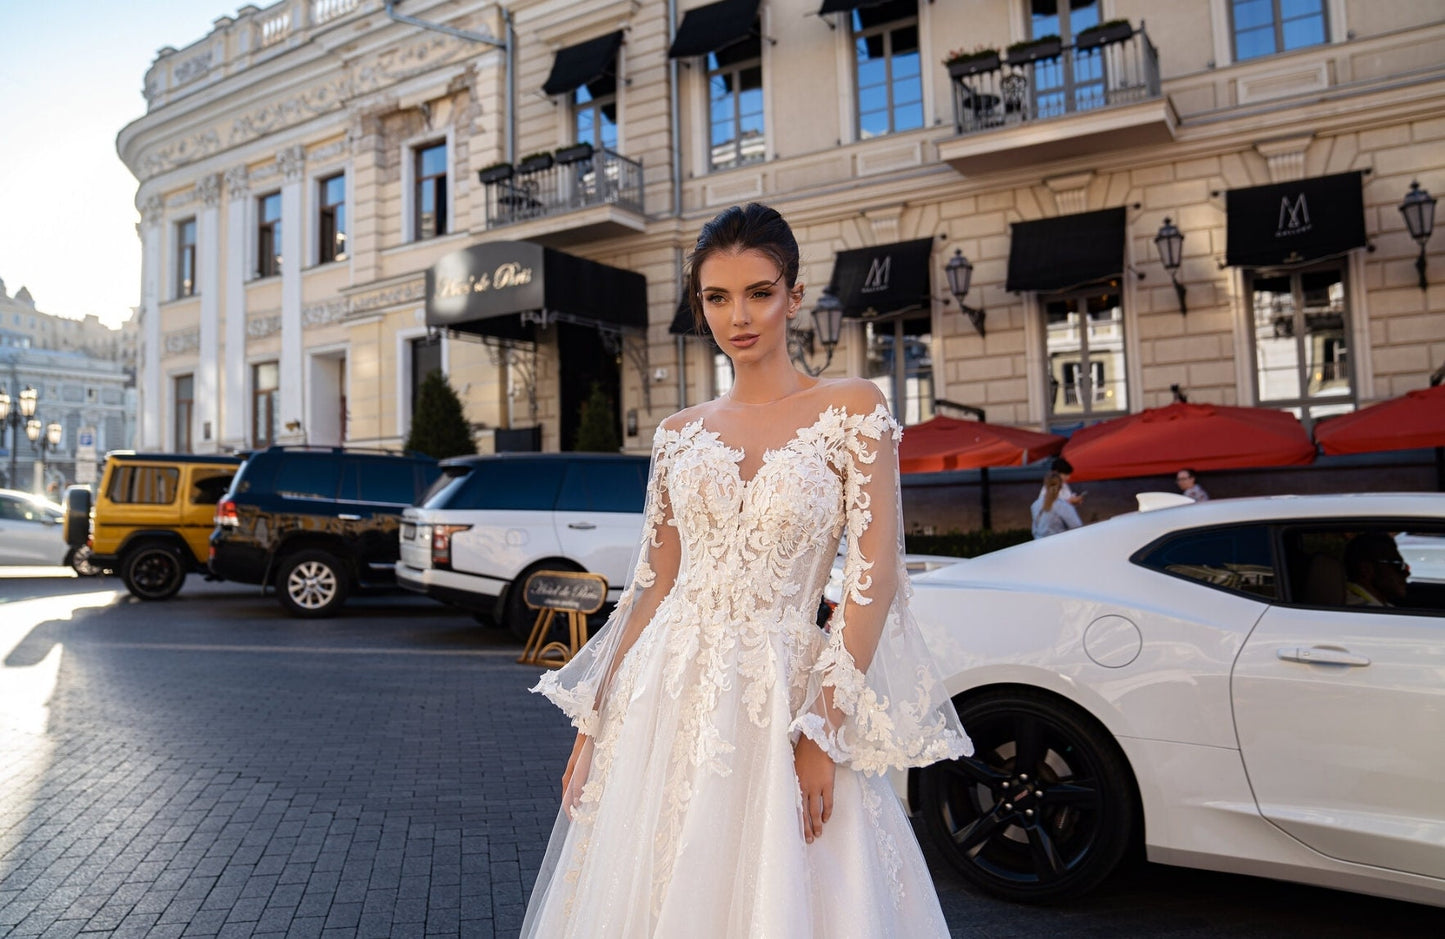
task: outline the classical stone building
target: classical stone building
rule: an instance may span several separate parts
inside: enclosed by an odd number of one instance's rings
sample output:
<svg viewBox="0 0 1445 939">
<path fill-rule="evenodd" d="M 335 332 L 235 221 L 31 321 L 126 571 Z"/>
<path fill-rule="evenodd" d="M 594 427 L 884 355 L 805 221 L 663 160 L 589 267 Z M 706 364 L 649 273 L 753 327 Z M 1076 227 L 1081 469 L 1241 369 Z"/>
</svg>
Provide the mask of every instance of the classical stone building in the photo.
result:
<svg viewBox="0 0 1445 939">
<path fill-rule="evenodd" d="M 990 421 L 1056 429 L 1168 402 L 1176 388 L 1191 400 L 1288 408 L 1310 420 L 1422 386 L 1445 359 L 1445 234 L 1425 244 L 1425 267 L 1398 208 L 1413 184 L 1445 193 L 1445 3 L 1378 4 L 1367 0 L 1059 0 L 507 0 L 286 0 L 218 19 L 210 34 L 181 49 L 164 48 L 144 80 L 149 110 L 119 134 L 119 153 L 138 178 L 145 262 L 140 316 L 142 446 L 229 450 L 275 441 L 397 446 L 407 431 L 414 389 L 427 369 L 441 366 L 462 395 L 482 446 L 567 448 L 579 405 L 595 382 L 613 395 L 627 448 L 645 448 L 662 417 L 726 387 L 727 364 L 679 311 L 680 264 L 702 221 L 733 202 L 769 201 L 792 221 L 802 244 L 809 306 L 829 287 L 845 311 L 841 340 L 828 356 L 815 335 L 798 335 L 798 357 L 812 368 L 875 379 L 906 423 L 929 417 L 938 398 L 984 408 Z M 1183 235 L 1181 265 L 1166 272 L 1155 242 L 1167 223 Z M 949 265 L 972 278 L 962 301 L 950 290 Z"/>
</svg>

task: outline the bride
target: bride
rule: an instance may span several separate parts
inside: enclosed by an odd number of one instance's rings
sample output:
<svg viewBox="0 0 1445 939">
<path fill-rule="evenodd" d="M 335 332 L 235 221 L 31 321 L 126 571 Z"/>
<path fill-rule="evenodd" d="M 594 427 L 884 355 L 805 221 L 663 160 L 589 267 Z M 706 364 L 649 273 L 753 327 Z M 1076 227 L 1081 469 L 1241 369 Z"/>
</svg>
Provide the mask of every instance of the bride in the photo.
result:
<svg viewBox="0 0 1445 939">
<path fill-rule="evenodd" d="M 569 716 L 579 732 L 563 778 L 563 802 L 521 933 L 541 937 L 947 937 L 933 882 L 886 773 L 972 752 L 907 608 L 896 453 L 900 432 L 875 385 L 860 379 L 817 380 L 796 372 L 787 352 L 787 328 L 802 304 L 797 240 L 776 210 L 754 204 L 727 209 L 704 226 L 688 265 L 689 302 L 735 367 L 732 391 L 667 418 L 656 432 L 640 559 L 610 621 L 570 663 L 535 686 Z M 814 624 L 820 596 L 842 536 L 847 538 L 844 596 L 824 631 Z"/>
</svg>

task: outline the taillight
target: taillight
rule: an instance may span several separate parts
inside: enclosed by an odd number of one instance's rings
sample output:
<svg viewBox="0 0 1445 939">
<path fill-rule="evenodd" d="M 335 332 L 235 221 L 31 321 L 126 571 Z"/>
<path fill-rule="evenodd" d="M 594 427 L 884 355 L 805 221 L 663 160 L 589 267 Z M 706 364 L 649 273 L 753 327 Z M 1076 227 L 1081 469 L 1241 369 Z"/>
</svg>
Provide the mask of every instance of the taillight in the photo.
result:
<svg viewBox="0 0 1445 939">
<path fill-rule="evenodd" d="M 227 499 L 218 503 L 215 515 L 215 523 L 220 526 L 239 527 L 239 517 L 235 501 Z"/>
<path fill-rule="evenodd" d="M 432 526 L 431 546 L 432 550 L 432 566 L 442 568 L 451 568 L 451 540 L 454 533 L 468 530 L 473 526 L 467 525 L 443 525 L 439 524 Z"/>
</svg>

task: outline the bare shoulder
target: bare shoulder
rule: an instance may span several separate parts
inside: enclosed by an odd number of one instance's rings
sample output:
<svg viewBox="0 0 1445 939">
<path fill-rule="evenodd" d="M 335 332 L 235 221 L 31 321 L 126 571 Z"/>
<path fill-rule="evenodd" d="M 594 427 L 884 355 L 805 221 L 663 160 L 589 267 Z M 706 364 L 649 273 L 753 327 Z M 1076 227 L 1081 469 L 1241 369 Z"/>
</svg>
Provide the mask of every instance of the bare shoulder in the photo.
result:
<svg viewBox="0 0 1445 939">
<path fill-rule="evenodd" d="M 668 417 L 661 422 L 661 427 L 672 432 L 679 432 L 689 424 L 703 417 L 711 406 L 711 402 L 704 402 L 678 411 Z"/>
<path fill-rule="evenodd" d="M 867 379 L 855 377 L 828 380 L 826 387 L 821 389 L 825 395 L 830 405 L 840 406 L 850 413 L 867 415 L 880 406 L 887 410 L 887 404 L 879 387 Z"/>
</svg>

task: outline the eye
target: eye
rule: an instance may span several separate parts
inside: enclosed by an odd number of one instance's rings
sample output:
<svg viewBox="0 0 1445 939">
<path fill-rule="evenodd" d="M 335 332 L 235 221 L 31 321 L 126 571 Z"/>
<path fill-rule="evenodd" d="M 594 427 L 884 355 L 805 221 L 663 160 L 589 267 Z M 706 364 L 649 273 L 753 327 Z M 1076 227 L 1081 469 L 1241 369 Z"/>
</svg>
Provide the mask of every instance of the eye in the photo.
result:
<svg viewBox="0 0 1445 939">
<path fill-rule="evenodd" d="M 753 299 L 766 299 L 771 296 L 771 291 L 765 289 L 756 291 L 752 295 Z"/>
<path fill-rule="evenodd" d="M 704 295 L 703 299 L 704 303 L 719 303 L 726 302 L 726 297 L 722 294 L 710 294 Z"/>
</svg>

